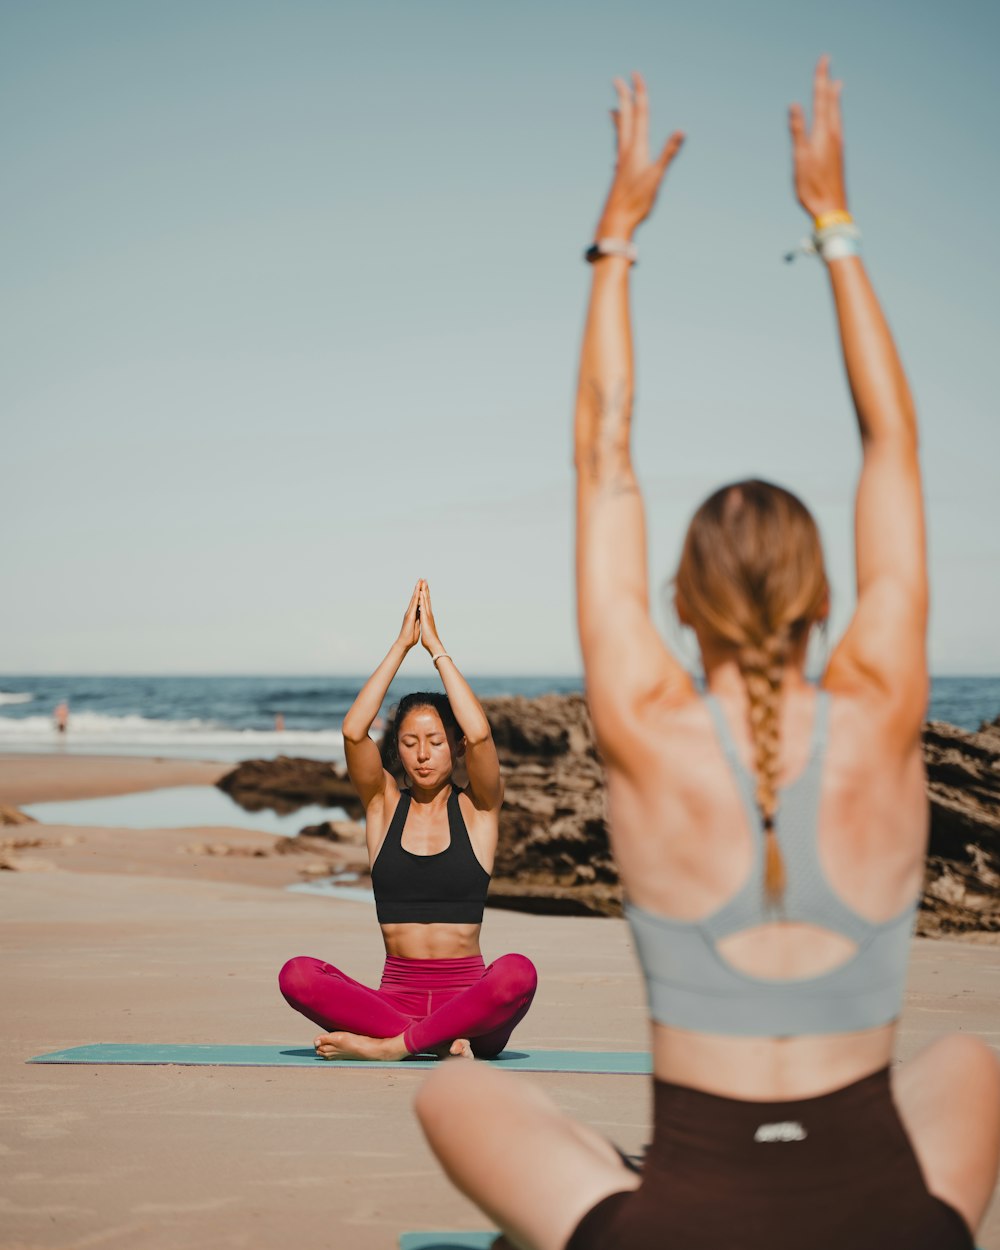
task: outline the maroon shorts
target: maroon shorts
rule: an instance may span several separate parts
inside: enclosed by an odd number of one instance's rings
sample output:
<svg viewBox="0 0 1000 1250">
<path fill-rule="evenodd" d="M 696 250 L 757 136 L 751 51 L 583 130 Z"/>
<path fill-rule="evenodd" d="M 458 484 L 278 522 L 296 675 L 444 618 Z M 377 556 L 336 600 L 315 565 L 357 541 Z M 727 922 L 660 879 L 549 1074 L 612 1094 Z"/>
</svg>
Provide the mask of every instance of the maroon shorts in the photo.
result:
<svg viewBox="0 0 1000 1250">
<path fill-rule="evenodd" d="M 736 1100 L 654 1080 L 654 1133 L 638 1189 L 609 1195 L 585 1216 L 567 1244 L 566 1250 L 839 1250 L 974 1250 L 973 1238 L 959 1213 L 929 1192 L 891 1096 L 888 1068 L 818 1098 L 772 1103 Z"/>
</svg>

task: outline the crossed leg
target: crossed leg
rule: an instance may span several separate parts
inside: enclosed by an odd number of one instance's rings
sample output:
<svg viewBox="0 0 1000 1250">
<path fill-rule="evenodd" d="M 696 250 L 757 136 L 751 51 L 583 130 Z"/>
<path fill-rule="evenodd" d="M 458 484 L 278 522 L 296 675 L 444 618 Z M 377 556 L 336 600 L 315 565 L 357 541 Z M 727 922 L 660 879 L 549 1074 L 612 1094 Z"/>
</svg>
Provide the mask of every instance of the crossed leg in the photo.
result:
<svg viewBox="0 0 1000 1250">
<path fill-rule="evenodd" d="M 325 1031 L 314 1042 L 318 1054 L 327 1059 L 345 1058 L 400 1059 L 407 1053 L 402 1038 L 413 1018 L 401 1012 L 377 991 L 351 978 L 332 965 L 315 958 L 302 956 L 288 961 L 279 972 L 279 987 L 288 1004 Z"/>
<path fill-rule="evenodd" d="M 640 1176 L 627 1169 L 611 1144 L 595 1131 L 563 1114 L 543 1092 L 512 1075 L 482 1065 L 445 1063 L 425 1080 L 416 1097 L 416 1113 L 430 1144 L 451 1181 L 501 1227 L 510 1245 L 525 1250 L 563 1250 L 574 1229 L 591 1208 L 610 1194 L 638 1188 Z"/>
<path fill-rule="evenodd" d="M 958 1211 L 972 1231 L 976 1229 L 990 1201 L 1000 1164 L 1000 1065 L 995 1054 L 978 1039 L 956 1034 L 939 1039 L 893 1073 L 892 1084 L 894 1099 L 931 1193 Z"/>
<path fill-rule="evenodd" d="M 537 986 L 537 973 L 530 960 L 518 954 L 508 954 L 499 958 L 489 965 L 480 979 L 466 989 L 459 992 L 425 1018 L 410 1024 L 403 1035 L 409 1053 L 434 1050 L 456 1039 L 469 1039 L 471 1052 L 478 1058 L 493 1058 L 502 1051 L 514 1029 L 529 1009 Z"/>
</svg>

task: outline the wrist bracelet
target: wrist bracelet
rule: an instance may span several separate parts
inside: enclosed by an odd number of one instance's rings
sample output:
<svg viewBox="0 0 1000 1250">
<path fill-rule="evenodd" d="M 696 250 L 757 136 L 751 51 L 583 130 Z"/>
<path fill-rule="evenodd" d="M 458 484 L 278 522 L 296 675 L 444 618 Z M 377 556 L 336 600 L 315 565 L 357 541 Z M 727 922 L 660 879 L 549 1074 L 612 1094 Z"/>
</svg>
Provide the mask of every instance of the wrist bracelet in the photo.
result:
<svg viewBox="0 0 1000 1250">
<path fill-rule="evenodd" d="M 814 232 L 818 232 L 831 225 L 844 224 L 852 224 L 854 219 L 851 213 L 845 209 L 838 209 L 819 214 L 814 219 Z"/>
<path fill-rule="evenodd" d="M 838 221 L 818 229 L 810 236 L 802 240 L 798 247 L 786 254 L 784 258 L 786 262 L 794 261 L 799 254 L 819 256 L 826 263 L 845 258 L 859 256 L 861 252 L 860 242 L 861 233 L 852 220 Z"/>
<path fill-rule="evenodd" d="M 440 659 L 447 658 L 453 658 L 447 653 L 442 652 L 435 656 L 432 656 L 432 662 L 436 667 Z"/>
<path fill-rule="evenodd" d="M 820 257 L 827 263 L 836 260 L 860 255 L 860 231 L 851 223 L 837 223 L 816 231 L 813 238 L 815 248 Z"/>
<path fill-rule="evenodd" d="M 584 252 L 584 259 L 592 264 L 603 256 L 620 256 L 635 264 L 638 258 L 638 250 L 636 245 L 629 240 L 614 238 L 599 238 Z"/>
</svg>

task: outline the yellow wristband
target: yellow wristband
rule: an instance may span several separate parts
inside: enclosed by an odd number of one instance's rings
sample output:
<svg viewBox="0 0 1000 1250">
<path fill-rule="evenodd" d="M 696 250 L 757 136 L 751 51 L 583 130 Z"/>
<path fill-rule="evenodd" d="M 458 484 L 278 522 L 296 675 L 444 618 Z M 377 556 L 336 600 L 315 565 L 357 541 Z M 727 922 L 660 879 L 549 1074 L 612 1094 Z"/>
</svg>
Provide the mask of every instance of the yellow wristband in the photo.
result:
<svg viewBox="0 0 1000 1250">
<path fill-rule="evenodd" d="M 832 225 L 839 224 L 849 224 L 853 223 L 853 217 L 851 213 L 846 210 L 834 210 L 820 214 L 814 220 L 814 227 L 816 231 L 820 231 Z"/>
</svg>

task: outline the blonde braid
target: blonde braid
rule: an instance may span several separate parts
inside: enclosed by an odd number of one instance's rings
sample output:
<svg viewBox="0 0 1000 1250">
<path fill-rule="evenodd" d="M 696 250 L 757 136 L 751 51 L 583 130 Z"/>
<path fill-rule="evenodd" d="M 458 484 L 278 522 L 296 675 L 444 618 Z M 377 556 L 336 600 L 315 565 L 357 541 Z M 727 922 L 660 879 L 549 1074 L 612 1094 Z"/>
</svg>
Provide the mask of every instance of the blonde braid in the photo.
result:
<svg viewBox="0 0 1000 1250">
<path fill-rule="evenodd" d="M 780 696 L 791 640 L 791 629 L 786 626 L 757 645 L 743 645 L 737 651 L 737 661 L 746 686 L 749 704 L 749 721 L 754 750 L 754 764 L 757 782 L 756 797 L 765 835 L 765 870 L 764 885 L 766 900 L 773 908 L 780 903 L 786 884 L 786 874 L 775 830 L 778 801 L 778 781 L 780 746 Z"/>
</svg>

